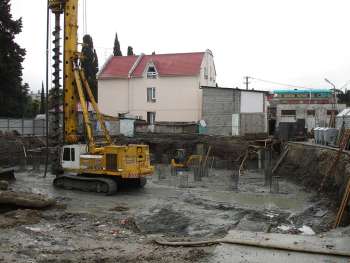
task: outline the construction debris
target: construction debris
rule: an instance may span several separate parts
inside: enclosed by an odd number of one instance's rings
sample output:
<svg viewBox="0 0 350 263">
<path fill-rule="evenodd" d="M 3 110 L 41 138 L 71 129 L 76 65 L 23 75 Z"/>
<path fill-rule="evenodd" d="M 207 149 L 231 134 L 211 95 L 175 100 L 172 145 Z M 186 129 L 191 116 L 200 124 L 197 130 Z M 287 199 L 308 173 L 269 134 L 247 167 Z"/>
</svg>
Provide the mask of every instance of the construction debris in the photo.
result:
<svg viewBox="0 0 350 263">
<path fill-rule="evenodd" d="M 18 210 L 10 211 L 6 213 L 0 215 L 0 228 L 6 228 L 13 227 L 19 225 L 25 225 L 23 224 L 29 225 L 39 223 L 42 217 L 40 211 L 36 210 L 24 209 L 25 210 L 20 209 Z"/>
<path fill-rule="evenodd" d="M 7 190 L 9 186 L 9 183 L 7 181 L 1 180 L 0 183 L 0 190 Z"/>
</svg>

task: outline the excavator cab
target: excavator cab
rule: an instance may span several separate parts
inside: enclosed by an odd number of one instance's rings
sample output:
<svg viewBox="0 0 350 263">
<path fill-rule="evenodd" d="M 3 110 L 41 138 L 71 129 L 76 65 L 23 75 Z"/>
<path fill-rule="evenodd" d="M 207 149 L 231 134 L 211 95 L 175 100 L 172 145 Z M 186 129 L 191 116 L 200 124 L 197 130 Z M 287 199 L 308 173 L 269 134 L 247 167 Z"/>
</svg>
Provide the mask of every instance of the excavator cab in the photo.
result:
<svg viewBox="0 0 350 263">
<path fill-rule="evenodd" d="M 198 155 L 193 155 L 187 156 L 186 153 L 185 149 L 176 149 L 174 156 L 174 158 L 172 159 L 170 164 L 171 168 L 171 174 L 175 176 L 178 171 L 188 170 L 192 164 L 197 163 L 195 164 L 199 165 L 202 159 L 202 156 Z"/>
<path fill-rule="evenodd" d="M 185 149 L 176 149 L 174 157 L 175 163 L 180 164 L 184 164 L 186 160 L 186 153 Z"/>
</svg>

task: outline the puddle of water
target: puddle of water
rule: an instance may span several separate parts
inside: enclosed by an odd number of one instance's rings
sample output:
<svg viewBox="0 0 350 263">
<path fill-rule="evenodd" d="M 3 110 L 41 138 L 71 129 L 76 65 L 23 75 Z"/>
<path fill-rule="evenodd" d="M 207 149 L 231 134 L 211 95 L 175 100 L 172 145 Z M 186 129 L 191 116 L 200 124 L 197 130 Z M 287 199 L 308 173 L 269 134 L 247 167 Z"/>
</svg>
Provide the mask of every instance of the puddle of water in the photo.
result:
<svg viewBox="0 0 350 263">
<path fill-rule="evenodd" d="M 303 209 L 307 201 L 308 194 L 306 193 L 300 192 L 287 195 L 269 194 L 250 193 L 218 192 L 208 192 L 208 197 L 212 199 L 212 201 L 220 201 L 236 203 L 243 206 L 248 206 L 254 208 L 258 208 L 277 209 L 275 208 L 283 209 L 287 209 L 297 211 Z"/>
</svg>

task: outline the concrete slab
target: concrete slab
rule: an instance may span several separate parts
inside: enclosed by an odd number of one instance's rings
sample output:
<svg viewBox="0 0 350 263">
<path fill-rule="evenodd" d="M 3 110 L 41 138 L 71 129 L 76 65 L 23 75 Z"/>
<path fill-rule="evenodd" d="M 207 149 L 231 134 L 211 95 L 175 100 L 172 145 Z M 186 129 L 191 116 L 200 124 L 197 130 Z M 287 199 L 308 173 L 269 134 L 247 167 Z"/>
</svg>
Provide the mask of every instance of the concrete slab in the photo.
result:
<svg viewBox="0 0 350 263">
<path fill-rule="evenodd" d="M 213 255 L 209 261 L 210 263 L 243 262 L 275 262 L 292 263 L 296 262 L 300 263 L 321 262 L 349 262 L 350 257 L 325 255 L 298 252 L 274 249 L 270 249 L 247 246 L 226 244 L 222 244 L 216 248 Z M 341 236 L 335 237 L 311 236 L 278 234 L 274 233 L 264 233 L 232 230 L 224 239 L 232 239 L 236 240 L 261 242 L 268 245 L 290 246 L 296 248 L 318 250 L 322 250 L 326 252 L 332 252 L 349 253 L 350 249 L 350 237 L 345 237 Z"/>
</svg>

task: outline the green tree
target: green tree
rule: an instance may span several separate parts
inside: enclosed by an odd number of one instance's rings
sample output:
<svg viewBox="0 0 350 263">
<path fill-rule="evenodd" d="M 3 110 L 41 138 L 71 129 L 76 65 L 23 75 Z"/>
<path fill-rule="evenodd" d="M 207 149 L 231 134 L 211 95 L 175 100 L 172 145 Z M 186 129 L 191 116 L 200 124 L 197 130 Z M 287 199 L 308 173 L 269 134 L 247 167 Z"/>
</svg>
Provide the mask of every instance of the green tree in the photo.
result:
<svg viewBox="0 0 350 263">
<path fill-rule="evenodd" d="M 98 72 L 98 58 L 95 49 L 94 49 L 92 37 L 89 35 L 85 35 L 83 38 L 83 42 L 84 44 L 82 50 L 82 67 L 85 73 L 86 78 L 88 82 L 93 94 L 96 101 L 98 100 L 98 87 L 97 76 L 96 76 Z"/>
<path fill-rule="evenodd" d="M 122 53 L 120 48 L 120 44 L 119 42 L 117 32 L 115 35 L 114 45 L 113 54 L 115 56 L 122 56 Z"/>
<path fill-rule="evenodd" d="M 40 100 L 40 111 L 39 109 L 40 114 L 44 114 L 46 109 L 45 104 L 45 95 L 44 88 L 44 84 L 42 83 L 41 95 Z"/>
<path fill-rule="evenodd" d="M 33 109 L 33 105 L 35 101 L 33 101 L 29 94 L 30 87 L 29 87 L 28 83 L 24 83 L 24 84 L 21 89 L 22 91 L 21 95 L 20 96 L 20 112 L 19 116 L 15 116 L 18 117 L 27 118 L 31 118 L 35 116 L 38 112 L 34 112 Z"/>
<path fill-rule="evenodd" d="M 39 101 L 35 100 L 33 102 L 32 100 L 31 107 L 31 113 L 32 117 L 34 117 L 41 112 L 38 111 L 40 110 L 40 106 L 41 106 Z"/>
<path fill-rule="evenodd" d="M 127 53 L 128 56 L 133 56 L 134 55 L 133 48 L 130 46 L 128 46 Z"/>
<path fill-rule="evenodd" d="M 25 49 L 21 48 L 14 40 L 16 35 L 20 33 L 22 29 L 22 22 L 21 18 L 14 20 L 11 15 L 10 0 L 0 0 L 0 116 L 11 117 L 19 117 L 24 115 L 24 109 L 28 94 L 28 84 L 22 85 L 22 64 L 25 54 Z"/>
</svg>

